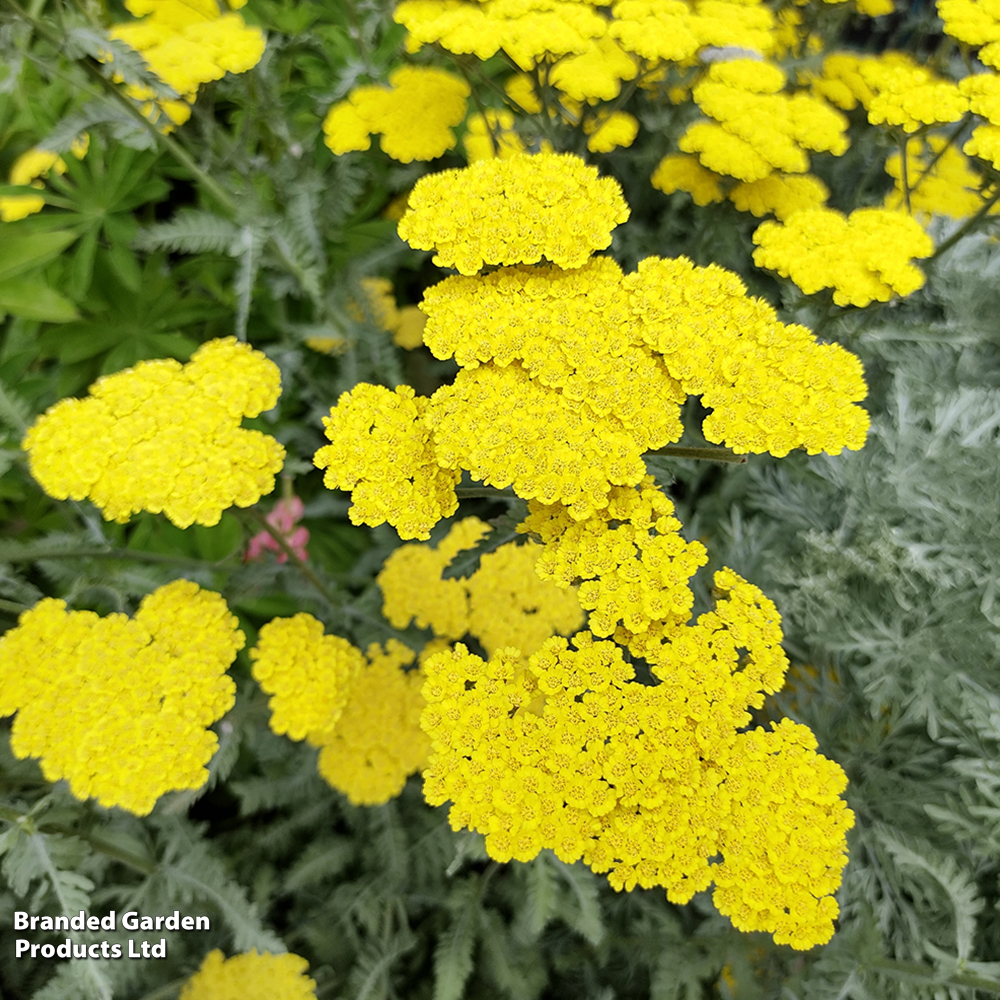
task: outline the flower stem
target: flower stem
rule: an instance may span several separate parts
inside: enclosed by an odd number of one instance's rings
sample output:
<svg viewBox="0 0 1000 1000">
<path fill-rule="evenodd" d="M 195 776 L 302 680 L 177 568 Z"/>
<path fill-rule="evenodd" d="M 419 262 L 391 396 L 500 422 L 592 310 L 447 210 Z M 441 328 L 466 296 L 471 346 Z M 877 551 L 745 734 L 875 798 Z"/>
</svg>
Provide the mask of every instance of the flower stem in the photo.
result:
<svg viewBox="0 0 1000 1000">
<path fill-rule="evenodd" d="M 737 464 L 747 464 L 747 455 L 739 455 L 726 448 L 698 447 L 693 447 L 669 445 L 647 453 L 653 455 Z"/>
</svg>

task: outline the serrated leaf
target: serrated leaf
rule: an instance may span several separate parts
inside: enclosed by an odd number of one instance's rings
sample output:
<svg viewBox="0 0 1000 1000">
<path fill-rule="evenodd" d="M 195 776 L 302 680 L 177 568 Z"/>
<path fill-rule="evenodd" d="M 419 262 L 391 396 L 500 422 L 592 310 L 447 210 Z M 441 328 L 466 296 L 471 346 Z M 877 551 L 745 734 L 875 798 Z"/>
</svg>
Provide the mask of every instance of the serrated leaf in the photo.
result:
<svg viewBox="0 0 1000 1000">
<path fill-rule="evenodd" d="M 519 534 L 512 528 L 493 529 L 472 547 L 461 551 L 450 561 L 441 574 L 441 579 L 468 579 L 479 569 L 481 560 L 484 555 L 495 551 L 504 545 L 510 543 L 524 544 L 530 539 L 524 534 Z"/>
<path fill-rule="evenodd" d="M 553 859 L 552 864 L 567 882 L 571 891 L 560 908 L 560 914 L 567 923 L 582 935 L 594 946 L 600 945 L 604 938 L 605 931 L 599 899 L 599 881 L 592 871 L 580 864 L 568 865 Z"/>
<path fill-rule="evenodd" d="M 478 876 L 474 876 L 455 887 L 449 899 L 449 907 L 452 911 L 452 920 L 446 931 L 439 937 L 434 956 L 435 980 L 433 1000 L 459 1000 L 473 968 L 473 956 L 479 924 L 478 914 L 481 898 L 481 883 Z"/>
<path fill-rule="evenodd" d="M 558 904 L 558 892 L 557 875 L 548 851 L 543 851 L 535 859 L 525 864 L 524 869 L 527 890 L 523 926 L 530 940 L 537 939 L 548 924 L 556 915 Z"/>
</svg>

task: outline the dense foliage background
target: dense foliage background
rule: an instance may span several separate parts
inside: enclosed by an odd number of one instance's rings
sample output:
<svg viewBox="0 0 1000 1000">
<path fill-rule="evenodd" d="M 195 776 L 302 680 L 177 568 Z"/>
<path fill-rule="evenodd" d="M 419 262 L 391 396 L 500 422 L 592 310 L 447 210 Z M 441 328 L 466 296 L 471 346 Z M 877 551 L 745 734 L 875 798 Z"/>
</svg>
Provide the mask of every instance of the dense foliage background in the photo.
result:
<svg viewBox="0 0 1000 1000">
<path fill-rule="evenodd" d="M 383 0 L 250 0 L 241 16 L 266 31 L 267 49 L 255 68 L 201 87 L 189 122 L 165 137 L 104 76 L 107 26 L 129 18 L 121 4 L 100 0 L 0 2 L 0 176 L 35 144 L 65 155 L 66 173 L 48 175 L 45 211 L 0 228 L 0 628 L 46 595 L 101 613 L 133 610 L 142 596 L 179 575 L 224 594 L 248 640 L 234 667 L 238 704 L 219 726 L 220 746 L 204 789 L 167 795 L 145 819 L 77 800 L 0 742 L 0 996 L 18 998 L 174 997 L 211 948 L 294 952 L 307 958 L 319 997 L 370 1000 L 694 998 L 982 998 L 1000 991 L 1000 533 L 996 509 L 1000 486 L 1000 246 L 989 232 L 971 232 L 927 266 L 927 286 L 905 299 L 860 310 L 833 308 L 827 292 L 808 297 L 752 265 L 754 219 L 727 203 L 697 207 L 686 194 L 655 191 L 648 177 L 684 128 L 689 107 L 659 105 L 634 87 L 628 105 L 643 126 L 635 145 L 588 158 L 621 183 L 633 213 L 609 251 L 628 270 L 644 255 L 686 256 L 737 270 L 753 292 L 857 354 L 865 366 L 873 428 L 863 451 L 722 464 L 659 456 L 648 463 L 675 501 L 687 538 L 705 542 L 712 562 L 697 578 L 697 611 L 709 607 L 708 574 L 726 564 L 778 603 L 793 674 L 757 716 L 805 722 L 850 778 L 846 798 L 855 815 L 834 940 L 805 953 L 733 929 L 703 893 L 677 907 L 658 889 L 617 894 L 581 864 L 566 866 L 547 851 L 528 864 L 489 861 L 478 835 L 450 831 L 446 811 L 423 803 L 419 776 L 385 806 L 355 807 L 316 775 L 315 750 L 270 732 L 266 697 L 252 680 L 247 652 L 268 619 L 306 610 L 359 647 L 395 636 L 419 649 L 424 633 L 396 630 L 383 618 L 375 574 L 400 540 L 393 528 L 351 525 L 346 495 L 328 491 L 309 458 L 324 443 L 321 416 L 360 380 L 429 392 L 453 378 L 455 364 L 394 346 L 366 301 L 362 278 L 389 277 L 399 306 L 415 304 L 442 272 L 396 237 L 392 206 L 424 172 L 466 164 L 460 147 L 431 163 L 398 164 L 379 150 L 334 157 L 321 140 L 323 114 L 360 83 L 382 82 L 402 58 L 403 31 Z M 278 406 L 245 424 L 273 434 L 289 451 L 276 498 L 303 498 L 310 575 L 293 562 L 242 560 L 262 515 L 232 508 L 216 527 L 179 528 L 143 512 L 124 525 L 106 522 L 89 502 L 52 501 L 31 478 L 19 442 L 37 413 L 144 358 L 188 359 L 200 343 L 236 332 L 279 365 L 284 389 Z M 212 932 L 171 934 L 164 962 L 13 961 L 13 911 L 74 913 L 78 910 L 209 913 Z M 842 5 L 816 15 L 828 48 L 905 49 L 943 68 L 954 58 L 930 5 L 916 3 L 873 21 Z M 839 209 L 879 203 L 893 183 L 881 169 L 896 141 L 855 113 L 851 152 L 818 165 Z M 461 70 L 489 104 L 509 66 L 500 55 L 474 66 L 436 53 L 435 62 Z M 516 513 L 508 499 L 466 496 L 460 511 L 489 520 Z M 124 44 L 114 44 L 116 70 L 162 91 Z M 687 403 L 685 445 L 699 446 L 699 405 Z M 960 224 L 937 218 L 930 230 L 940 246 Z M 336 338 L 340 354 L 311 350 L 308 338 Z M 91 136 L 85 158 L 67 155 L 82 130 Z"/>
</svg>

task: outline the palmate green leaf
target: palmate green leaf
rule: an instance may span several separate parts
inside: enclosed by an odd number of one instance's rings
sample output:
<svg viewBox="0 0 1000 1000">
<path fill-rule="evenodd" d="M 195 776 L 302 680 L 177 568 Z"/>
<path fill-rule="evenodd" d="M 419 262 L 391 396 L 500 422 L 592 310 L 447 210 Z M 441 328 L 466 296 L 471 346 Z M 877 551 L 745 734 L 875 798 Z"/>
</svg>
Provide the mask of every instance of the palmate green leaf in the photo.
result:
<svg viewBox="0 0 1000 1000">
<path fill-rule="evenodd" d="M 73 302 L 47 284 L 40 276 L 9 278 L 0 280 L 0 313 L 8 313 L 28 319 L 56 323 L 65 323 L 79 320 L 79 313 Z"/>
<path fill-rule="evenodd" d="M 6 223 L 3 228 L 3 238 L 0 242 L 0 281 L 4 282 L 27 271 L 40 267 L 57 256 L 68 246 L 78 238 L 78 233 L 65 230 L 50 232 L 35 232 L 19 223 Z"/>
</svg>

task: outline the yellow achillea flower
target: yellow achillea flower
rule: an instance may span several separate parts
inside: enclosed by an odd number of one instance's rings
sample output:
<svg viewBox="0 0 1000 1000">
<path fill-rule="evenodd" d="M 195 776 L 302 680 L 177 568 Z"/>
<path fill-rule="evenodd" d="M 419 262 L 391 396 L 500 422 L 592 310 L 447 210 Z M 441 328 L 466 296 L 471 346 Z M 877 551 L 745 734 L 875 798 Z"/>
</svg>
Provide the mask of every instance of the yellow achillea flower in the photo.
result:
<svg viewBox="0 0 1000 1000">
<path fill-rule="evenodd" d="M 424 341 L 437 358 L 454 357 L 462 368 L 452 385 L 438 389 L 431 398 L 428 413 L 439 463 L 469 470 L 474 479 L 502 488 L 513 484 L 518 496 L 572 504 L 579 517 L 604 504 L 611 484 L 636 484 L 646 472 L 640 455 L 681 437 L 679 407 L 685 395 L 659 359 L 637 339 L 620 269 L 612 259 L 595 257 L 578 270 L 564 271 L 554 266 L 503 268 L 481 278 L 452 277 L 427 290 L 422 307 L 428 318 Z M 513 410 L 519 415 L 515 426 L 504 416 Z"/>
<path fill-rule="evenodd" d="M 867 413 L 856 404 L 867 392 L 859 359 L 837 344 L 819 344 L 807 327 L 781 323 L 772 307 L 763 300 L 747 297 L 745 286 L 736 275 L 714 265 L 698 268 L 685 258 L 670 260 L 649 258 L 640 262 L 637 271 L 625 277 L 633 313 L 642 318 L 642 336 L 653 350 L 662 353 L 665 366 L 688 394 L 700 395 L 702 404 L 714 410 L 703 423 L 703 433 L 712 442 L 725 444 L 738 453 L 769 453 L 781 458 L 794 448 L 803 448 L 810 454 L 839 454 L 844 447 L 854 450 L 863 447 L 869 423 Z"/>
<path fill-rule="evenodd" d="M 712 63 L 706 77 L 693 88 L 693 96 L 700 109 L 713 120 L 697 122 L 688 128 L 677 144 L 682 152 L 696 153 L 705 168 L 748 182 L 761 180 L 776 170 L 792 173 L 805 173 L 811 165 L 806 150 L 831 152 L 839 156 L 847 150 L 849 143 L 846 137 L 847 119 L 823 100 L 806 93 L 784 94 L 785 73 L 776 65 L 749 59 Z"/>
<path fill-rule="evenodd" d="M 104 807 L 118 806 L 138 815 L 147 815 L 159 797 L 168 791 L 201 787 L 209 775 L 205 766 L 219 745 L 216 735 L 205 728 L 222 717 L 234 703 L 235 685 L 226 672 L 245 640 L 221 596 L 179 579 L 144 597 L 132 620 L 119 613 L 102 618 L 90 611 L 67 611 L 65 602 L 47 597 L 19 617 L 19 625 L 0 638 L 0 717 L 18 712 L 11 731 L 11 748 L 17 758 L 38 757 L 47 781 L 68 780 L 71 792 L 80 800 L 93 796 Z"/>
<path fill-rule="evenodd" d="M 708 557 L 701 542 L 686 542 L 680 535 L 681 523 L 673 516 L 674 506 L 648 475 L 637 488 L 613 488 L 606 508 L 584 520 L 575 519 L 565 505 L 529 502 L 529 515 L 516 530 L 537 534 L 544 546 L 536 565 L 537 575 L 563 589 L 581 579 L 578 596 L 581 607 L 589 612 L 589 631 L 600 637 L 616 636 L 632 649 L 637 636 L 650 639 L 689 620 L 694 598 L 687 582 Z M 644 644 L 636 655 L 645 656 L 649 651 Z"/>
<path fill-rule="evenodd" d="M 868 16 L 875 17 L 885 15 L 893 12 L 894 8 L 894 0 L 856 0 L 856 7 L 859 12 Z M 847 0 L 824 0 L 824 2 L 831 4 L 837 4 L 845 2 Z"/>
<path fill-rule="evenodd" d="M 9 176 L 9 184 L 20 186 L 29 185 L 40 189 L 44 186 L 39 178 L 48 176 L 50 170 L 55 170 L 59 175 L 66 172 L 66 164 L 58 154 L 36 147 L 20 155 L 12 166 Z M 45 203 L 44 198 L 38 194 L 0 196 L 0 221 L 5 222 L 17 221 L 42 210 Z M 87 133 L 83 133 L 71 144 L 70 151 L 78 159 L 82 159 L 88 150 L 90 137 Z"/>
<path fill-rule="evenodd" d="M 389 75 L 389 88 L 376 85 L 356 87 L 346 99 L 331 107 L 323 123 L 324 143 L 337 155 L 354 150 L 370 149 L 372 133 L 381 133 L 381 148 L 391 157 L 403 163 L 437 158 L 454 146 L 456 139 L 452 128 L 464 119 L 470 88 L 465 81 L 437 67 L 403 66 Z"/>
<path fill-rule="evenodd" d="M 275 733 L 286 734 L 293 740 L 305 739 L 317 746 L 330 736 L 342 713 L 348 698 L 352 681 L 364 663 L 361 653 L 342 637 L 323 635 L 323 624 L 304 611 L 291 618 L 277 618 L 260 628 L 258 645 L 250 651 L 253 675 L 264 691 L 270 695 L 269 705 L 271 712 L 270 727 Z"/>
<path fill-rule="evenodd" d="M 163 512 L 177 526 L 218 524 L 223 510 L 232 505 L 249 506 L 271 491 L 284 459 L 285 449 L 271 436 L 239 427 L 242 416 L 253 417 L 274 406 L 280 393 L 280 373 L 276 365 L 259 352 L 231 337 L 204 343 L 185 366 L 172 359 L 139 362 L 135 367 L 100 379 L 91 386 L 89 397 L 64 399 L 48 409 L 28 431 L 22 444 L 29 456 L 29 469 L 47 494 L 58 499 L 91 499 L 107 519 L 124 522 L 137 511 Z"/>
<path fill-rule="evenodd" d="M 970 111 L 987 119 L 986 124 L 980 124 L 974 129 L 970 138 L 962 148 L 967 155 L 975 155 L 997 167 L 1000 162 L 1000 76 L 994 73 L 986 73 L 967 77 L 960 82 L 959 89 L 968 98 Z"/>
<path fill-rule="evenodd" d="M 549 83 L 570 99 L 578 102 L 602 100 L 611 102 L 619 96 L 622 81 L 634 79 L 640 68 L 634 56 L 624 50 L 609 34 L 597 40 L 584 54 L 565 56 L 553 66 L 549 75 Z"/>
<path fill-rule="evenodd" d="M 217 0 L 125 0 L 125 6 L 139 21 L 115 25 L 108 34 L 110 38 L 120 40 L 142 54 L 151 71 L 180 95 L 178 100 L 158 100 L 152 89 L 131 85 L 125 91 L 142 103 L 143 113 L 166 132 L 187 120 L 199 85 L 222 78 L 227 72 L 242 73 L 256 65 L 264 53 L 265 39 L 259 28 L 248 26 L 238 14 L 222 12 Z M 239 2 L 230 2 L 232 8 L 244 6 Z"/>
<path fill-rule="evenodd" d="M 461 579 L 442 579 L 441 574 L 458 553 L 473 547 L 489 532 L 488 526 L 477 517 L 469 517 L 455 523 L 436 548 L 425 545 L 411 544 L 399 546 L 390 553 L 376 579 L 383 593 L 383 615 L 396 629 L 404 629 L 414 620 L 419 628 L 430 628 L 436 637 L 455 640 L 469 631 L 469 607 L 466 581 Z"/>
<path fill-rule="evenodd" d="M 651 177 L 651 182 L 654 187 L 666 194 L 683 191 L 691 195 L 696 205 L 703 206 L 724 201 L 726 196 L 722 189 L 722 178 L 717 174 L 703 167 L 697 157 L 684 154 L 668 154 L 660 162 Z"/>
<path fill-rule="evenodd" d="M 922 218 L 939 215 L 955 219 L 969 218 L 983 206 L 984 197 L 979 191 L 983 178 L 971 169 L 968 159 L 942 136 L 932 135 L 923 140 L 911 140 L 907 147 L 907 179 L 910 191 L 909 202 L 912 212 Z M 899 153 L 893 153 L 886 160 L 886 171 L 895 181 L 894 189 L 886 196 L 885 207 L 896 211 L 905 210 L 906 200 L 902 179 L 902 161 Z M 1000 214 L 1000 205 L 993 205 L 988 214 Z"/>
<path fill-rule="evenodd" d="M 353 503 L 348 513 L 352 523 L 375 526 L 387 522 L 397 529 L 401 538 L 428 538 L 431 526 L 458 510 L 455 487 L 462 473 L 441 467 L 436 458 L 425 416 L 429 401 L 407 386 L 398 386 L 395 391 L 361 382 L 350 391 L 343 393 L 327 418 L 323 418 L 325 433 L 331 444 L 316 451 L 313 464 L 325 471 L 324 482 L 329 489 L 351 490 Z"/>
<path fill-rule="evenodd" d="M 968 110 L 968 101 L 956 83 L 939 79 L 923 67 L 911 68 L 899 68 L 882 74 L 878 81 L 878 89 L 868 108 L 868 119 L 873 125 L 886 124 L 900 127 L 909 134 L 927 125 L 958 122 Z"/>
<path fill-rule="evenodd" d="M 252 996 L 274 1000 L 316 1000 L 316 982 L 306 975 L 308 964 L 305 958 L 292 954 L 258 954 L 255 949 L 228 959 L 217 949 L 207 954 L 199 969 L 185 984 L 178 1000 L 243 1000 L 247 997 Z"/>
<path fill-rule="evenodd" d="M 469 633 L 477 638 L 489 656 L 504 646 L 514 645 L 527 652 L 532 652 L 553 635 L 570 632 L 580 627 L 583 618 L 574 587 L 568 592 L 540 578 L 535 567 L 542 550 L 536 543 L 519 544 L 509 543 L 481 557 L 479 569 L 465 582 L 469 597 Z"/>
<path fill-rule="evenodd" d="M 783 719 L 772 731 L 737 732 L 752 719 L 747 709 L 781 686 L 786 663 L 780 649 L 780 620 L 758 590 L 727 569 L 716 574 L 717 608 L 678 635 L 670 653 L 651 666 L 658 685 L 639 685 L 619 646 L 579 632 L 573 639 L 551 638 L 520 668 L 517 649 L 502 649 L 487 664 L 460 644 L 426 660 L 422 725 L 434 743 L 424 778 L 424 796 L 432 806 L 452 801 L 449 818 L 452 829 L 472 828 L 486 835 L 486 850 L 496 861 L 529 860 L 548 847 L 567 864 L 581 859 L 619 890 L 663 886 L 671 902 L 684 903 L 716 881 L 716 905 L 742 930 L 769 930 L 777 942 L 803 949 L 830 939 L 838 906 L 832 897 L 845 862 L 845 834 L 854 817 L 839 796 L 847 782 L 840 767 L 815 753 L 816 741 L 807 728 Z"/>
<path fill-rule="evenodd" d="M 490 530 L 479 518 L 470 517 L 456 523 L 436 549 L 416 544 L 400 546 L 390 554 L 377 578 L 384 597 L 383 614 L 397 628 L 406 628 L 414 618 L 419 628 L 431 628 L 436 637 L 454 641 L 468 633 L 479 640 L 488 652 L 512 643 L 529 652 L 555 633 L 564 633 L 578 628 L 583 620 L 575 593 L 543 580 L 534 569 L 542 550 L 537 544 L 508 544 L 481 557 L 479 568 L 466 579 L 441 579 L 443 570 L 459 552 L 472 547 Z"/>
<path fill-rule="evenodd" d="M 796 211 L 824 206 L 830 193 L 823 181 L 812 175 L 789 175 L 774 173 L 763 179 L 750 183 L 739 183 L 728 192 L 728 197 L 739 211 L 748 211 L 759 218 L 772 213 L 779 220 L 783 220 Z"/>
<path fill-rule="evenodd" d="M 887 301 L 895 294 L 906 296 L 924 285 L 924 275 L 912 262 L 913 258 L 928 257 L 933 251 L 933 241 L 916 221 L 900 213 L 878 208 L 857 209 L 848 217 L 832 209 L 820 208 L 796 212 L 783 223 L 766 222 L 755 231 L 753 238 L 758 247 L 753 256 L 754 263 L 789 278 L 807 294 L 812 294 L 825 287 L 833 288 L 833 300 L 839 305 L 865 306 L 874 300 Z"/>
<path fill-rule="evenodd" d="M 820 76 L 806 75 L 813 92 L 843 110 L 852 110 L 860 104 L 867 111 L 880 88 L 880 81 L 886 77 L 891 78 L 899 70 L 915 70 L 920 68 L 910 55 L 905 52 L 890 50 L 876 55 L 869 55 L 850 51 L 832 52 L 824 58 Z"/>
<path fill-rule="evenodd" d="M 978 54 L 979 60 L 986 65 L 1000 69 L 1000 6 L 993 0 L 937 0 L 938 13 L 944 23 L 944 33 L 972 46 L 982 46 Z"/>
<path fill-rule="evenodd" d="M 421 178 L 411 193 L 408 210 L 398 226 L 399 236 L 416 249 L 437 249 L 433 262 L 442 267 L 454 267 L 463 275 L 474 275 L 485 265 L 532 264 L 546 258 L 566 269 L 582 266 L 593 251 L 610 246 L 612 229 L 630 216 L 618 183 L 613 178 L 599 178 L 596 169 L 572 154 L 541 153 L 536 155 L 516 154 L 507 159 L 479 160 L 467 168 L 441 171 Z"/>
<path fill-rule="evenodd" d="M 383 648 L 373 642 L 366 651 L 368 663 L 359 670 L 352 683 L 347 704 L 338 724 L 324 742 L 319 756 L 318 769 L 321 776 L 355 805 L 380 805 L 402 792 L 407 777 L 424 767 L 430 748 L 429 740 L 420 728 L 420 716 L 425 704 L 421 691 L 424 678 L 422 669 L 403 671 L 415 658 L 414 652 L 393 638 Z"/>
<path fill-rule="evenodd" d="M 488 0 L 469 4 L 463 0 L 403 0 L 395 8 L 394 19 L 409 31 L 407 44 L 410 51 L 415 51 L 423 44 L 439 43 L 448 51 L 459 54 L 472 53 L 484 61 L 503 48 L 520 68 L 527 71 L 544 55 L 560 56 L 588 51 L 593 40 L 606 34 L 607 22 L 590 4 L 563 0 Z"/>
<path fill-rule="evenodd" d="M 599 114 L 596 118 L 587 119 L 584 123 L 584 132 L 588 135 L 587 148 L 592 152 L 606 153 L 620 147 L 630 147 L 638 134 L 639 122 L 635 117 L 625 112 L 616 111 L 606 115 Z"/>
<path fill-rule="evenodd" d="M 525 145 L 514 128 L 515 120 L 513 113 L 508 109 L 486 109 L 486 118 L 481 114 L 470 115 L 467 121 L 467 130 L 463 143 L 469 163 L 492 158 L 496 156 L 503 159 L 525 151 Z"/>
</svg>

